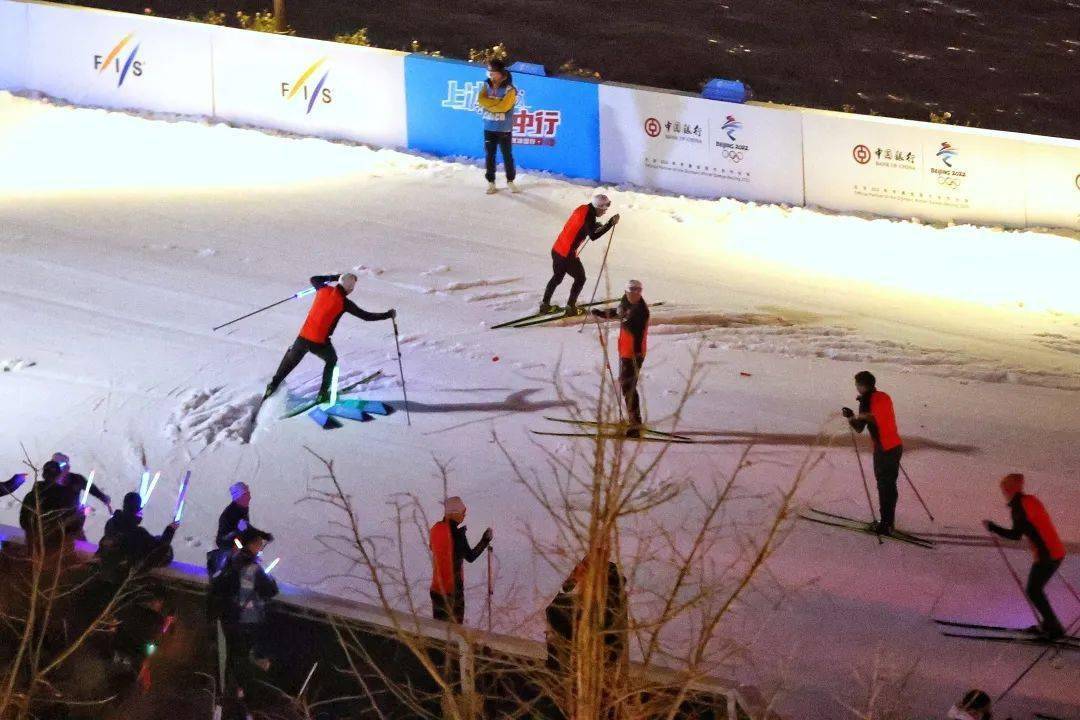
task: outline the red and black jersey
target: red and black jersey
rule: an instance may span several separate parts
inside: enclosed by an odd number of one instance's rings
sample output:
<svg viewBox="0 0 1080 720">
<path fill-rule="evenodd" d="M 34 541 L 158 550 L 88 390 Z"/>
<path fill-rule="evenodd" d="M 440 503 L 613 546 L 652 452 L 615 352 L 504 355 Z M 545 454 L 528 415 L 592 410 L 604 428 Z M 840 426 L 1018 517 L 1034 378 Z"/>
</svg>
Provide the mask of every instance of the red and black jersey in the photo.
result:
<svg viewBox="0 0 1080 720">
<path fill-rule="evenodd" d="M 601 225 L 597 225 L 597 218 L 596 209 L 591 203 L 582 205 L 575 209 L 565 224 L 552 248 L 555 253 L 565 258 L 576 257 L 586 238 L 595 240 L 602 236 L 612 226 L 610 221 Z"/>
<path fill-rule="evenodd" d="M 311 278 L 312 286 L 318 289 L 304 324 L 298 334 L 301 338 L 320 345 L 329 341 L 342 315 L 347 312 L 366 321 L 383 320 L 391 317 L 391 312 L 371 313 L 360 308 L 347 298 L 344 289 L 337 285 L 332 286 L 327 283 L 337 280 L 337 275 L 315 276 Z"/>
<path fill-rule="evenodd" d="M 859 412 L 873 414 L 873 420 L 868 422 L 853 419 L 850 424 L 860 433 L 865 425 L 869 431 L 876 451 L 886 452 L 899 446 L 903 443 L 899 434 L 891 397 L 887 393 L 877 390 L 872 391 L 859 397 Z"/>
<path fill-rule="evenodd" d="M 466 535 L 466 529 L 454 521 L 445 518 L 431 526 L 429 537 L 433 567 L 432 579 L 430 591 L 442 595 L 452 595 L 463 590 L 463 561 L 474 562 L 488 546 L 490 541 L 486 535 L 475 547 L 470 547 Z"/>
<path fill-rule="evenodd" d="M 619 357 L 625 359 L 631 359 L 637 357 L 643 358 L 647 351 L 648 328 L 650 317 L 649 308 L 643 297 L 638 303 L 631 303 L 625 294 L 618 307 L 604 310 L 593 310 L 594 315 L 611 319 L 616 318 L 620 319 L 620 331 L 618 343 Z"/>
<path fill-rule="evenodd" d="M 1042 562 L 1062 560 L 1065 556 L 1065 548 L 1050 517 L 1042 503 L 1033 495 L 1017 493 L 1009 503 L 1013 524 L 1013 528 L 1004 528 L 994 523 L 989 524 L 990 531 L 1014 541 L 1026 536 L 1029 541 L 1036 560 Z"/>
</svg>

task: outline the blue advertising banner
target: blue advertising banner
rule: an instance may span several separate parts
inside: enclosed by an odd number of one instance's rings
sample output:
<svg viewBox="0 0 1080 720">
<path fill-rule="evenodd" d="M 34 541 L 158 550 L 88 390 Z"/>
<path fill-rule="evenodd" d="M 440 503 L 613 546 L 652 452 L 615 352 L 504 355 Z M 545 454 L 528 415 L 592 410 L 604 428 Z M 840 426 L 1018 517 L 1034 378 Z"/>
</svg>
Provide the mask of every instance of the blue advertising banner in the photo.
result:
<svg viewBox="0 0 1080 720">
<path fill-rule="evenodd" d="M 598 179 L 600 169 L 598 84 L 589 82 L 521 74 L 514 74 L 513 81 L 519 96 L 513 119 L 514 158 L 520 168 L 553 172 L 576 178 Z M 405 57 L 408 148 L 444 156 L 483 157 L 483 126 L 477 99 L 487 73 L 483 65 L 414 54 Z"/>
</svg>

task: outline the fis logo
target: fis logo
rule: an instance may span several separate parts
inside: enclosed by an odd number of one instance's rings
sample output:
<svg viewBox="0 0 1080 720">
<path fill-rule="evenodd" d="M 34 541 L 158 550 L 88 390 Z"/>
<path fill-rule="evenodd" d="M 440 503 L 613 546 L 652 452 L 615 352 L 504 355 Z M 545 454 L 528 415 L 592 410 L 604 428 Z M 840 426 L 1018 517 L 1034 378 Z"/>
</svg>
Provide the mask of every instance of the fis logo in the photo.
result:
<svg viewBox="0 0 1080 720">
<path fill-rule="evenodd" d="M 306 100 L 306 109 L 305 114 L 310 114 L 316 102 L 320 102 L 324 104 L 329 104 L 333 101 L 331 88 L 325 86 L 330 70 L 324 70 L 321 76 L 313 86 L 309 86 L 309 82 L 323 67 L 328 58 L 324 57 L 311 64 L 292 84 L 283 81 L 280 85 L 281 96 L 290 101 L 299 96 Z"/>
<path fill-rule="evenodd" d="M 743 128 L 742 123 L 736 120 L 733 115 L 728 115 L 725 122 L 721 128 L 728 136 L 732 143 L 736 141 L 735 133 Z"/>
<path fill-rule="evenodd" d="M 953 166 L 951 160 L 960 153 L 947 142 L 942 142 L 941 147 L 936 154 L 948 168 L 952 168 Z"/>
<path fill-rule="evenodd" d="M 134 38 L 135 33 L 130 33 L 123 38 L 104 56 L 96 54 L 93 57 L 93 66 L 100 76 L 109 70 L 117 75 L 117 87 L 122 86 L 128 76 L 140 77 L 143 72 L 143 63 L 136 59 L 141 45 L 137 42 L 125 57 L 123 54 Z"/>
</svg>

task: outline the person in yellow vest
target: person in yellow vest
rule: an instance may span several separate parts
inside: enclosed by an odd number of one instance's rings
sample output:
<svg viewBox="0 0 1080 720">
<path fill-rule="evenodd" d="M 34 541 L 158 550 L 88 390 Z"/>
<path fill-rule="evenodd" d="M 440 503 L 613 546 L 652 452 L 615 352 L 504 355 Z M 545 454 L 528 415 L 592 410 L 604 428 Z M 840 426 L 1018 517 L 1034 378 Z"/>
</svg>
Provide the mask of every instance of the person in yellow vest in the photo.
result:
<svg viewBox="0 0 1080 720">
<path fill-rule="evenodd" d="M 496 175 L 496 152 L 501 150 L 508 187 L 514 194 L 520 191 L 514 183 L 516 172 L 512 149 L 513 114 L 517 99 L 517 91 L 512 82 L 512 76 L 501 60 L 493 59 L 488 63 L 488 78 L 484 83 L 477 99 L 483 119 L 486 168 L 486 178 L 488 182 L 487 194 L 494 194 L 497 190 L 495 183 Z"/>
<path fill-rule="evenodd" d="M 626 408 L 629 427 L 626 433 L 627 437 L 641 437 L 642 422 L 639 395 L 637 385 L 647 350 L 647 340 L 650 310 L 642 295 L 643 285 L 639 280 L 629 280 L 626 291 L 617 308 L 591 310 L 596 317 L 609 319 L 618 318 L 621 324 L 618 345 L 620 364 L 619 381 Z"/>
<path fill-rule="evenodd" d="M 610 207 L 611 201 L 605 194 L 596 194 L 590 203 L 577 207 L 566 222 L 551 250 L 553 274 L 545 289 L 539 310 L 540 315 L 555 312 L 558 308 L 550 304 L 554 292 L 568 273 L 573 279 L 565 314 L 569 316 L 582 314 L 584 310 L 579 310 L 576 305 L 578 296 L 586 281 L 585 270 L 578 256 L 580 250 L 586 239 L 597 240 L 617 224 L 620 216 L 616 214 L 605 223 L 599 226 L 597 219 L 603 216 Z"/>
</svg>

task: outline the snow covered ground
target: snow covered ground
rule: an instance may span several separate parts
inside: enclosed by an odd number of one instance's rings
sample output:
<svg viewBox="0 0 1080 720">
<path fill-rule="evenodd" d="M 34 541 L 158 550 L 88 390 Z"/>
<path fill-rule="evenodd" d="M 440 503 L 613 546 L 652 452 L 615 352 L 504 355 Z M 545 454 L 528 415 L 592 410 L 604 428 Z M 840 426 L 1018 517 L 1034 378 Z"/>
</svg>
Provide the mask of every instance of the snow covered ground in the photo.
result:
<svg viewBox="0 0 1080 720">
<path fill-rule="evenodd" d="M 549 247 L 571 208 L 587 200 L 593 187 L 525 173 L 523 194 L 486 197 L 478 168 L 393 152 L 168 118 L 158 119 L 64 107 L 0 93 L 0 403 L 0 469 L 18 471 L 24 445 L 37 462 L 62 449 L 116 497 L 135 486 L 144 467 L 163 471 L 167 498 L 188 466 L 195 472 L 177 556 L 199 563 L 234 479 L 253 484 L 253 520 L 278 535 L 279 577 L 318 586 L 332 567 L 314 537 L 328 528 L 325 513 L 302 500 L 316 466 L 303 447 L 333 458 L 371 528 L 385 527 L 391 493 L 415 491 L 436 515 L 442 490 L 432 457 L 452 461 L 451 490 L 469 501 L 472 532 L 495 527 L 501 605 L 517 585 L 516 608 L 499 614 L 509 632 L 552 592 L 559 578 L 532 563 L 521 527 L 538 515 L 491 439 L 492 430 L 527 463 L 543 460 L 528 429 L 551 428 L 542 415 L 567 413 L 550 384 L 557 361 L 573 386 L 590 389 L 597 360 L 596 334 L 564 327 L 494 331 L 487 326 L 532 310 L 550 270 Z M 810 479 L 802 501 L 857 515 L 864 502 L 854 458 L 835 413 L 853 400 L 852 373 L 870 367 L 896 402 L 907 467 L 939 517 L 936 529 L 978 533 L 982 517 L 1007 518 L 995 482 L 1005 471 L 1023 470 L 1075 550 L 1080 536 L 1080 243 L 1064 234 L 925 225 L 726 201 L 704 202 L 609 188 L 621 222 L 609 261 L 613 284 L 637 276 L 656 307 L 644 385 L 650 418 L 671 411 L 693 348 L 703 341 L 707 376 L 688 406 L 683 429 L 700 431 L 700 444 L 673 448 L 664 471 L 673 474 L 731 467 L 745 440 L 758 442 L 743 482 L 749 490 L 771 488 L 788 477 L 824 423 L 841 440 Z M 838 718 L 864 703 L 870 675 L 910 676 L 905 694 L 913 717 L 939 716 L 969 685 L 1000 692 L 1038 650 L 943 638 L 930 617 L 1027 623 L 1026 607 L 992 548 L 946 547 L 932 552 L 799 523 L 769 567 L 777 584 L 753 593 L 722 631 L 746 647 L 750 662 L 716 671 L 768 688 L 784 687 L 780 709 L 800 718 Z M 257 398 L 305 315 L 307 300 L 292 302 L 215 333 L 209 328 L 303 288 L 308 275 L 351 269 L 361 276 L 354 300 L 369 310 L 398 307 L 413 424 L 407 429 L 403 413 L 326 432 L 304 418 L 253 417 Z M 365 396 L 397 402 L 401 397 L 390 325 L 344 318 L 334 337 L 345 380 L 381 367 L 385 374 Z M 1005 702 L 1000 715 L 1080 717 L 1076 653 L 1039 665 Z M 898 520 L 913 531 L 935 530 L 903 486 Z M 315 390 L 321 363 L 309 358 L 288 380 L 293 392 Z M 1050 595 L 1066 621 L 1080 615 L 1080 606 L 1055 579 Z M 172 507 L 155 496 L 145 523 L 157 533 Z M 418 579 L 429 572 L 423 548 L 406 554 Z M 1080 561 L 1072 557 L 1061 574 L 1080 586 Z M 0 521 L 14 525 L 17 505 L 0 500 Z M 479 621 L 482 594 L 474 587 L 468 617 Z M 583 255 L 594 274 L 603 248 L 592 246 Z M 98 512 L 88 524 L 95 540 L 106 518 Z M 547 438 L 546 447 L 569 448 L 571 440 Z M 1012 551 L 1013 565 L 1026 566 L 1027 554 Z"/>
</svg>

